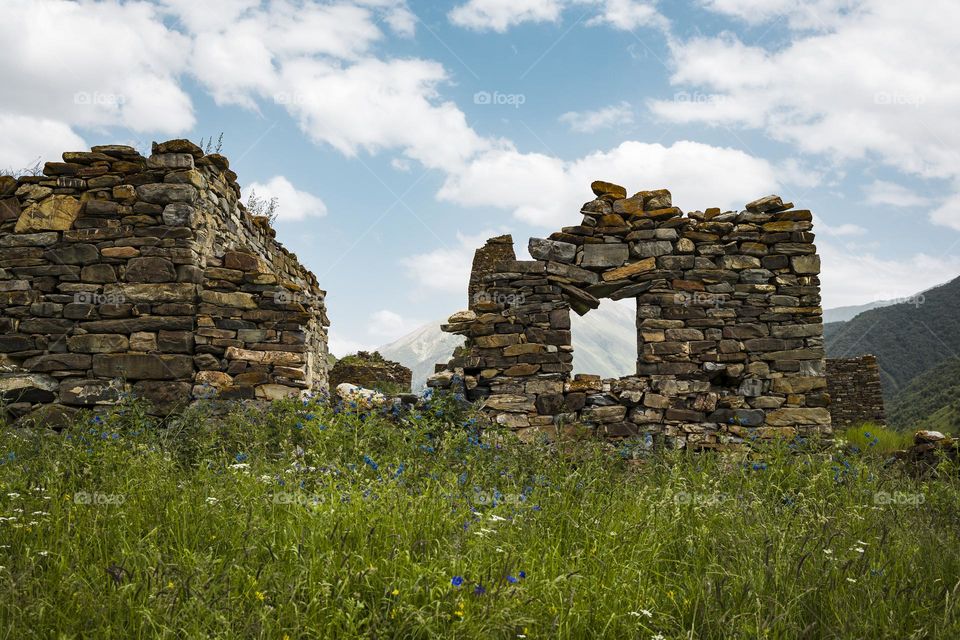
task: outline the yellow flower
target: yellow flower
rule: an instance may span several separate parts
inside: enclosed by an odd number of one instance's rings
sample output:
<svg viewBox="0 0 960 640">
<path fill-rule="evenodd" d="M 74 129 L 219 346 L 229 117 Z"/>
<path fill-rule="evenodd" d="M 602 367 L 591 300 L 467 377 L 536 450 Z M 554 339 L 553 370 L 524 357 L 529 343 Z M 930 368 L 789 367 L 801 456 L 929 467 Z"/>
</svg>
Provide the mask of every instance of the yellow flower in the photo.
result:
<svg viewBox="0 0 960 640">
<path fill-rule="evenodd" d="M 169 581 L 167 585 L 168 590 L 169 589 L 173 589 L 175 586 L 173 582 L 171 581 Z"/>
<path fill-rule="evenodd" d="M 263 592 L 257 591 L 256 590 L 255 595 L 256 599 L 262 602 L 263 601 L 265 600 L 265 595 Z"/>
<path fill-rule="evenodd" d="M 396 589 L 396 588 L 390 593 L 394 596 L 398 596 L 400 593 L 399 589 Z"/>
</svg>

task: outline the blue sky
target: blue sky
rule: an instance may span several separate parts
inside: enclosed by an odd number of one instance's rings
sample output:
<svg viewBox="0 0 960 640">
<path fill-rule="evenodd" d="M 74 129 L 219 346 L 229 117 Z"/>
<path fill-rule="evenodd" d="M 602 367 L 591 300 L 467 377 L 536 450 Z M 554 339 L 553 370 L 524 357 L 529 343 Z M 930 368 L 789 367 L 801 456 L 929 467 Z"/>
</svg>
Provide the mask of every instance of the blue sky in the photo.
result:
<svg viewBox="0 0 960 640">
<path fill-rule="evenodd" d="M 873 0 L 462 0 L 446 3 L 363 0 L 332 2 L 232 0 L 138 2 L 11 0 L 0 3 L 0 37 L 9 53 L 0 69 L 1 167 L 17 167 L 95 144 L 126 142 L 147 150 L 151 140 L 224 135 L 223 149 L 244 186 L 279 198 L 278 239 L 298 254 L 327 290 L 334 353 L 386 343 L 424 322 L 440 320 L 466 304 L 466 278 L 473 249 L 491 235 L 510 232 L 523 255 L 527 239 L 577 222 L 592 179 L 619 181 L 630 190 L 669 187 L 681 209 L 735 208 L 773 191 L 814 212 L 824 265 L 823 288 L 825 307 L 907 296 L 960 274 L 960 38 L 956 34 L 960 3 L 929 0 L 922 12 L 900 2 Z"/>
</svg>

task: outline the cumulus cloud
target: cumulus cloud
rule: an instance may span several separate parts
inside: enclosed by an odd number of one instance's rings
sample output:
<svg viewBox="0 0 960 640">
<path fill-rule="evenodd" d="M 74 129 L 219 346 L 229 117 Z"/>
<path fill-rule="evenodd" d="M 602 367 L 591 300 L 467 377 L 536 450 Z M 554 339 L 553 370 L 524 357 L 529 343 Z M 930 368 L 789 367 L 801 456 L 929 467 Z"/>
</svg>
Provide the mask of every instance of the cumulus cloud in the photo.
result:
<svg viewBox="0 0 960 640">
<path fill-rule="evenodd" d="M 400 261 L 407 274 L 416 284 L 418 288 L 413 294 L 417 295 L 428 292 L 465 293 L 465 284 L 469 279 L 474 252 L 483 245 L 488 238 L 500 235 L 507 232 L 502 229 L 487 229 L 473 235 L 469 235 L 458 232 L 455 244 L 405 258 Z"/>
<path fill-rule="evenodd" d="M 960 130 L 952 124 L 960 107 L 960 58 L 944 54 L 956 46 L 955 24 L 960 18 L 960 4 L 946 0 L 931 0 L 920 13 L 907 4 L 874 0 L 861 0 L 855 3 L 826 2 L 835 8 L 825 30 L 799 33 L 784 45 L 771 49 L 746 44 L 732 34 L 671 41 L 672 83 L 711 98 L 702 100 L 653 100 L 650 105 L 655 115 L 673 122 L 733 125 L 757 128 L 808 153 L 825 154 L 841 160 L 868 157 L 921 177 L 953 178 L 960 172 Z M 708 5 L 732 13 L 738 8 L 748 15 L 754 3 L 729 0 Z"/>
<path fill-rule="evenodd" d="M 88 148 L 86 144 L 67 124 L 54 120 L 18 115 L 0 114 L 0 133 L 3 137 L 3 143 L 0 147 L 0 173 L 4 170 L 16 171 L 34 165 L 37 161 L 58 160 L 64 150 L 84 150 Z"/>
<path fill-rule="evenodd" d="M 567 125 L 572 131 L 580 133 L 592 133 L 601 129 L 632 124 L 634 120 L 633 110 L 627 101 L 592 111 L 585 111 L 579 112 L 573 111 L 564 113 L 559 117 L 559 121 Z"/>
<path fill-rule="evenodd" d="M 719 147 L 688 141 L 679 141 L 670 146 L 629 141 L 607 151 L 597 151 L 570 162 L 542 154 L 522 153 L 512 148 L 493 150 L 482 154 L 460 173 L 449 176 L 439 193 L 439 198 L 463 205 L 508 208 L 519 219 L 534 225 L 552 227 L 562 225 L 578 212 L 582 203 L 593 197 L 588 185 L 594 180 L 605 179 L 622 185 L 633 191 L 669 187 L 676 205 L 688 211 L 714 206 L 739 209 L 747 202 L 777 190 L 779 186 L 773 167 L 765 160 L 736 149 Z"/>
<path fill-rule="evenodd" d="M 557 22 L 565 9 L 572 7 L 593 11 L 593 15 L 585 21 L 588 26 L 607 25 L 620 30 L 632 30 L 641 26 L 665 26 L 668 22 L 656 9 L 656 1 L 634 0 L 469 0 L 448 12 L 449 21 L 459 26 L 479 31 L 490 30 L 502 33 L 513 27 L 526 23 Z"/>
<path fill-rule="evenodd" d="M 907 297 L 941 283 L 960 271 L 960 257 L 947 255 L 941 256 L 919 253 L 902 258 L 879 257 L 869 252 L 861 253 L 840 245 L 824 242 L 817 245 L 823 262 L 821 277 L 824 308 L 861 304 L 873 301 Z"/>
<path fill-rule="evenodd" d="M 189 59 L 190 39 L 163 24 L 156 7 L 147 3 L 66 2 L 61 0 L 13 0 L 0 4 L 0 40 L 5 43 L 4 63 L 0 67 L 0 83 L 4 88 L 0 134 L 7 142 L 12 136 L 36 149 L 46 150 L 54 141 L 75 144 L 81 138 L 73 131 L 77 127 L 97 128 L 119 126 L 140 132 L 179 133 L 193 126 L 195 120 L 189 95 L 181 88 L 179 78 Z M 24 118 L 30 118 L 41 126 L 17 131 Z"/>
<path fill-rule="evenodd" d="M 415 320 L 407 318 L 391 310 L 385 309 L 374 312 L 371 316 L 367 328 L 369 335 L 384 339 L 393 340 L 406 334 L 418 327 L 421 323 Z"/>
<path fill-rule="evenodd" d="M 265 183 L 253 182 L 243 190 L 245 200 L 251 193 L 255 193 L 258 199 L 268 202 L 273 198 L 277 198 L 277 219 L 281 221 L 293 221 L 302 220 L 309 217 L 319 217 L 327 215 L 327 207 L 320 198 L 307 192 L 296 189 L 292 183 L 284 176 L 274 176 Z"/>
<path fill-rule="evenodd" d="M 864 189 L 867 195 L 866 201 L 871 204 L 899 207 L 920 207 L 930 203 L 930 198 L 923 196 L 900 184 L 880 180 L 876 180 Z"/>
</svg>

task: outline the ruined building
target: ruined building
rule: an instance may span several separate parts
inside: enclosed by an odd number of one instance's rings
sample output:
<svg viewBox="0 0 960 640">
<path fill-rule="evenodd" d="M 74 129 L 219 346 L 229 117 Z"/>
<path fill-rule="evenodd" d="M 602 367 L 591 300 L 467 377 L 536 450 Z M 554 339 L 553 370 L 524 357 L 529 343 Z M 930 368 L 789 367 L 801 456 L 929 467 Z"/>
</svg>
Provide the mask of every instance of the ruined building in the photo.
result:
<svg viewBox="0 0 960 640">
<path fill-rule="evenodd" d="M 47 162 L 41 176 L 0 177 L 0 392 L 12 417 L 25 415 L 48 403 L 75 408 L 113 404 L 126 393 L 147 398 L 158 414 L 206 396 L 272 399 L 327 389 L 327 320 L 322 292 L 314 276 L 277 242 L 267 219 L 250 215 L 240 202 L 240 189 L 226 157 L 205 152 L 185 139 L 154 144 L 151 157 L 144 157 L 131 147 L 112 145 L 63 154 L 63 162 Z"/>
<path fill-rule="evenodd" d="M 525 437 L 554 434 L 558 428 L 584 426 L 607 438 L 634 437 L 643 447 L 716 448 L 739 445 L 748 439 L 831 433 L 823 342 L 819 282 L 820 261 L 813 243 L 812 215 L 772 195 L 750 203 L 741 212 L 710 209 L 682 215 L 667 190 L 643 191 L 629 197 L 624 187 L 599 181 L 591 185 L 596 198 L 582 206 L 583 222 L 529 243 L 530 261 L 516 261 L 510 236 L 491 239 L 477 254 L 470 283 L 470 309 L 454 314 L 442 329 L 468 337 L 466 344 L 429 383 L 432 387 L 461 389 L 471 399 L 483 399 L 486 412 Z M 600 299 L 637 299 L 637 374 L 610 381 L 587 375 L 572 377 L 570 309 L 582 315 L 599 306 Z"/>
</svg>

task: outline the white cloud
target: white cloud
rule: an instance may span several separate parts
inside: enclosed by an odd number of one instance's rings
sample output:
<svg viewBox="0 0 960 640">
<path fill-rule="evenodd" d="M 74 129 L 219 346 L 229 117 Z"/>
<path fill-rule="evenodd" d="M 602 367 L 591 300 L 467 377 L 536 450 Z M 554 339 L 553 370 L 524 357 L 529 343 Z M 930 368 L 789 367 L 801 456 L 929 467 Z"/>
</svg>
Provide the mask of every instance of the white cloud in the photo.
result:
<svg viewBox="0 0 960 640">
<path fill-rule="evenodd" d="M 420 293 L 428 291 L 448 293 L 464 293 L 469 278 L 475 250 L 483 246 L 487 239 L 507 232 L 503 229 L 498 230 L 488 229 L 474 235 L 467 235 L 457 232 L 457 244 L 440 248 L 424 253 L 415 255 L 402 259 L 401 263 L 410 278 L 416 282 L 418 289 L 415 293 Z"/>
<path fill-rule="evenodd" d="M 867 233 L 866 229 L 858 225 L 850 223 L 844 223 L 836 226 L 825 223 L 820 216 L 814 215 L 814 230 L 824 235 L 837 237 L 848 236 L 856 236 L 863 235 Z"/>
<path fill-rule="evenodd" d="M 632 124 L 634 120 L 633 109 L 626 101 L 593 111 L 577 112 L 573 111 L 565 113 L 559 117 L 559 121 L 565 124 L 573 131 L 581 133 L 592 133 L 605 128 Z"/>
<path fill-rule="evenodd" d="M 482 154 L 460 173 L 449 176 L 439 193 L 439 198 L 467 206 L 484 206 L 510 209 L 516 217 L 531 224 L 554 228 L 579 220 L 578 213 L 583 202 L 593 198 L 588 186 L 593 180 L 602 179 L 620 184 L 633 191 L 669 187 L 675 204 L 685 210 L 702 209 L 713 206 L 739 209 L 747 202 L 777 190 L 779 185 L 773 167 L 766 161 L 736 149 L 717 147 L 689 141 L 679 141 L 670 146 L 628 141 L 608 151 L 598 151 L 571 162 L 540 154 L 525 154 L 512 149 L 493 150 Z"/>
<path fill-rule="evenodd" d="M 0 133 L 4 142 L 0 146 L 0 173 L 4 170 L 16 171 L 33 165 L 38 161 L 58 160 L 64 150 L 84 150 L 88 148 L 85 142 L 64 123 L 53 120 L 16 115 L 8 115 L 0 113 Z"/>
<path fill-rule="evenodd" d="M 822 271 L 821 275 L 823 302 L 825 308 L 866 303 L 871 301 L 906 297 L 941 283 L 960 271 L 960 256 L 936 256 L 920 253 L 901 259 L 882 258 L 869 253 L 862 254 L 828 243 L 820 243 L 818 247 L 822 260 Z"/>
<path fill-rule="evenodd" d="M 438 86 L 448 80 L 446 72 L 440 63 L 425 60 L 411 59 L 383 61 L 369 58 L 346 67 L 315 60 L 302 60 L 285 64 L 280 81 L 296 98 L 286 106 L 308 136 L 317 142 L 328 143 L 347 155 L 354 155 L 360 150 L 371 152 L 399 149 L 406 157 L 416 160 L 426 167 L 455 170 L 474 154 L 490 145 L 467 124 L 465 114 L 452 102 L 440 100 Z"/>
<path fill-rule="evenodd" d="M 406 318 L 400 314 L 390 310 L 384 309 L 376 312 L 371 315 L 367 328 L 368 334 L 391 341 L 405 335 L 422 324 L 420 321 Z"/>
<path fill-rule="evenodd" d="M 515 26 L 525 23 L 558 22 L 565 9 L 572 7 L 581 8 L 585 6 L 595 8 L 597 13 L 586 21 L 586 26 L 605 25 L 622 30 L 632 30 L 641 26 L 666 27 L 667 21 L 656 9 L 656 1 L 644 0 L 469 0 L 448 12 L 448 17 L 453 24 L 479 31 L 490 30 L 502 33 Z"/>
<path fill-rule="evenodd" d="M 556 22 L 561 15 L 564 2 L 560 0 L 469 0 L 448 13 L 449 20 L 456 25 L 476 30 L 491 30 L 503 32 L 512 27 L 525 22 Z"/>
<path fill-rule="evenodd" d="M 284 176 L 274 176 L 265 183 L 255 182 L 243 189 L 244 201 L 251 193 L 255 192 L 258 199 L 268 202 L 273 198 L 277 198 L 277 220 L 286 221 L 302 220 L 308 217 L 319 217 L 327 215 L 327 207 L 320 198 L 307 192 L 296 189 L 292 183 Z"/>
<path fill-rule="evenodd" d="M 668 27 L 668 22 L 656 9 L 656 3 L 636 0 L 604 0 L 602 4 L 601 13 L 587 21 L 587 26 L 607 25 L 620 30 L 630 31 L 642 26 L 653 26 L 664 28 Z"/>
<path fill-rule="evenodd" d="M 862 0 L 850 11 L 843 11 L 840 2 L 827 3 L 835 10 L 826 12 L 828 30 L 800 32 L 788 43 L 772 50 L 745 44 L 732 34 L 671 41 L 673 84 L 703 91 L 714 100 L 654 100 L 650 106 L 655 114 L 667 120 L 760 128 L 775 138 L 793 144 L 802 152 L 830 155 L 839 160 L 870 157 L 909 173 L 925 177 L 951 178 L 960 174 L 960 129 L 954 126 L 954 116 L 960 109 L 960 57 L 948 54 L 956 47 L 955 25 L 960 18 L 960 4 L 947 0 L 930 0 L 920 12 L 908 3 Z M 749 13 L 755 3 L 732 0 L 712 4 Z M 780 2 L 780 9 L 797 4 Z"/>
<path fill-rule="evenodd" d="M 826 29 L 859 5 L 859 0 L 701 0 L 701 4 L 710 10 L 733 17 L 754 25 L 770 21 L 776 18 L 785 17 L 792 28 L 801 29 Z"/>
<path fill-rule="evenodd" d="M 347 355 L 353 354 L 359 351 L 373 351 L 377 346 L 375 342 L 364 340 L 358 340 L 347 337 L 337 330 L 332 328 L 328 335 L 328 346 L 329 352 L 339 359 Z"/>
<path fill-rule="evenodd" d="M 939 206 L 931 212 L 930 217 L 931 221 L 936 224 L 960 231 L 960 192 L 948 198 Z"/>
<path fill-rule="evenodd" d="M 164 26 L 154 6 L 146 3 L 68 2 L 57 0 L 14 0 L 0 4 L 0 41 L 4 42 L 4 62 L 0 67 L 0 86 L 4 86 L 4 98 L 0 111 L 8 116 L 23 116 L 60 123 L 60 127 L 92 127 L 123 126 L 134 130 L 175 134 L 188 129 L 195 124 L 191 101 L 179 84 L 179 77 L 189 60 L 189 38 Z M 0 131 L 6 139 L 10 130 Z"/>
<path fill-rule="evenodd" d="M 917 207 L 924 206 L 930 203 L 930 198 L 918 194 L 903 185 L 886 181 L 876 180 L 864 189 L 867 195 L 867 203 L 878 205 L 887 205 L 897 207 Z"/>
</svg>

